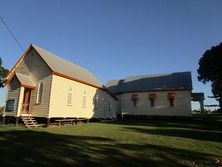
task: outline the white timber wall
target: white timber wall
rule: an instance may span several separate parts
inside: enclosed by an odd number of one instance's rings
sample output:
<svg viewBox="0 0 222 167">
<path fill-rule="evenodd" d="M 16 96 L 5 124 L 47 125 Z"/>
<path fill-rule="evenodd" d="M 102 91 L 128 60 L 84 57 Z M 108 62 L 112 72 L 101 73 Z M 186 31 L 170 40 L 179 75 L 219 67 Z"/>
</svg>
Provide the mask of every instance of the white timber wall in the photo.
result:
<svg viewBox="0 0 222 167">
<path fill-rule="evenodd" d="M 175 91 L 171 92 L 165 91 L 159 92 L 146 92 L 124 93 L 120 95 L 118 95 L 118 98 L 120 102 L 120 104 L 119 108 L 123 115 L 138 115 L 169 116 L 192 116 L 191 107 L 191 92 L 189 91 L 183 90 L 185 91 Z M 174 107 L 170 106 L 168 97 L 168 93 L 176 93 L 176 95 L 174 103 Z M 153 94 L 154 93 L 156 94 L 155 102 L 155 106 L 153 107 L 150 106 L 149 94 Z M 131 95 L 134 94 L 138 94 L 137 106 L 135 107 L 132 100 L 131 99 Z"/>
<path fill-rule="evenodd" d="M 20 90 L 19 96 L 18 107 L 17 112 L 17 116 L 18 118 L 21 114 L 23 100 L 24 96 L 24 92 L 25 88 L 23 87 L 21 87 Z"/>
<path fill-rule="evenodd" d="M 21 103 L 20 98 L 19 100 L 20 94 L 21 89 L 20 84 L 17 78 L 14 77 L 9 85 L 8 84 L 7 91 L 7 96 L 6 100 L 15 100 L 14 109 L 14 110 L 9 112 L 5 111 L 4 115 L 7 116 L 17 116 L 19 103 Z"/>
<path fill-rule="evenodd" d="M 116 118 L 117 103 L 108 93 L 100 89 L 99 89 L 71 80 L 55 75 L 53 75 L 52 78 L 51 93 L 50 98 L 49 117 L 76 117 L 99 118 Z M 72 93 L 71 104 L 68 104 L 68 93 L 70 93 L 70 86 L 72 91 Z M 98 93 L 98 104 L 96 105 L 94 100 L 96 96 L 96 93 Z M 86 93 L 84 98 L 84 92 Z"/>
</svg>

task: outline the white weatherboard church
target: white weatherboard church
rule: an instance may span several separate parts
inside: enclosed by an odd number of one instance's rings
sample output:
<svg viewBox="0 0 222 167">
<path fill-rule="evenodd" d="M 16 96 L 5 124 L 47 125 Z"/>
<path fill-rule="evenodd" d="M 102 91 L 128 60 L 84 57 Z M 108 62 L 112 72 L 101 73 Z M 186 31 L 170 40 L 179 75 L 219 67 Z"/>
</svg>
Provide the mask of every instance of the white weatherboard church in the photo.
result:
<svg viewBox="0 0 222 167">
<path fill-rule="evenodd" d="M 184 116 L 191 116 L 191 97 L 192 85 L 190 72 L 183 72 L 158 75 L 149 75 L 129 77 L 121 80 L 112 80 L 107 82 L 106 86 L 103 86 L 97 78 L 89 71 L 81 67 L 52 54 L 45 50 L 34 45 L 30 46 L 14 66 L 7 76 L 7 88 L 6 107 L 2 118 L 6 119 L 11 117 L 16 118 L 16 122 L 22 116 L 28 115 L 37 118 L 43 118 L 49 120 L 53 118 L 78 118 L 82 117 L 90 119 L 95 118 L 99 119 L 116 118 L 118 114 L 122 116 L 133 115 L 137 115 Z"/>
</svg>

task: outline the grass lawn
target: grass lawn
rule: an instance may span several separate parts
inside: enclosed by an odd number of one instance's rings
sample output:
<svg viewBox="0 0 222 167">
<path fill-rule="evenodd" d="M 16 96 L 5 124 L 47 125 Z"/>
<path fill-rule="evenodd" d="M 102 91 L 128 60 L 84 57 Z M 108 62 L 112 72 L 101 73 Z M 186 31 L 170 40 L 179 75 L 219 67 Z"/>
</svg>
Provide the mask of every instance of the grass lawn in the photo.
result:
<svg viewBox="0 0 222 167">
<path fill-rule="evenodd" d="M 106 166 L 110 167 L 123 166 L 162 166 L 166 167 L 183 166 L 222 166 L 222 117 L 216 117 L 205 121 L 197 120 L 134 120 L 120 121 L 105 123 L 92 123 L 79 125 L 59 127 L 28 129 L 22 127 L 4 126 L 0 126 L 0 166 L 4 167 L 19 166 L 34 166 L 38 167 L 47 166 L 58 166 L 62 167 L 69 166 Z"/>
</svg>

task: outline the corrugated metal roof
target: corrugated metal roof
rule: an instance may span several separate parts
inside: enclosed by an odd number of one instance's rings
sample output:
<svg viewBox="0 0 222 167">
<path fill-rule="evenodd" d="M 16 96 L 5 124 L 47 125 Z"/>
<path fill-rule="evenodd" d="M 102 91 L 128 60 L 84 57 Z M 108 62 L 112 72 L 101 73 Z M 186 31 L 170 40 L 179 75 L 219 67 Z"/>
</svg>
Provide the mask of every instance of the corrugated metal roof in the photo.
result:
<svg viewBox="0 0 222 167">
<path fill-rule="evenodd" d="M 21 84 L 22 85 L 31 86 L 32 87 L 36 87 L 35 83 L 33 81 L 30 76 L 25 75 L 20 73 L 17 73 L 15 74 Z"/>
<path fill-rule="evenodd" d="M 101 87 L 102 85 L 98 79 L 89 71 L 77 65 L 70 62 L 55 55 L 37 46 L 33 45 L 32 45 L 34 48 L 43 59 L 54 72 L 58 72 L 66 75 L 70 77 L 76 78 L 94 85 Z"/>
<path fill-rule="evenodd" d="M 192 85 L 191 72 L 176 72 L 176 73 L 156 74 L 150 75 L 130 76 L 123 80 L 112 80 L 107 82 L 106 86 L 110 92 L 114 93 L 127 92 L 134 91 L 138 91 L 157 90 L 161 90 L 180 89 L 192 89 Z"/>
<path fill-rule="evenodd" d="M 119 90 L 124 80 L 110 80 L 106 83 L 105 87 L 108 88 L 108 89 L 110 92 L 115 94 L 118 93 Z"/>
</svg>

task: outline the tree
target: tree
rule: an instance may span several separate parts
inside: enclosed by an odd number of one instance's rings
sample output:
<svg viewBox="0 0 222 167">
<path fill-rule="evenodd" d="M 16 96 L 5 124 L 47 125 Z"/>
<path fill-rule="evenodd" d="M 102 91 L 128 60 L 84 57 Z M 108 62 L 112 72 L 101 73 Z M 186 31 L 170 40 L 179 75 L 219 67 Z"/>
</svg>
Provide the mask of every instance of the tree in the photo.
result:
<svg viewBox="0 0 222 167">
<path fill-rule="evenodd" d="M 2 66 L 2 61 L 0 57 L 0 87 L 4 87 L 5 78 L 7 74 L 9 71 L 9 70 L 3 67 Z"/>
<path fill-rule="evenodd" d="M 204 83 L 211 82 L 212 92 L 214 96 L 219 102 L 220 107 L 222 110 L 222 43 L 218 44 L 220 45 L 214 46 L 210 49 L 206 51 L 200 59 L 199 62 L 199 67 L 197 71 L 198 73 L 198 80 Z"/>
</svg>

